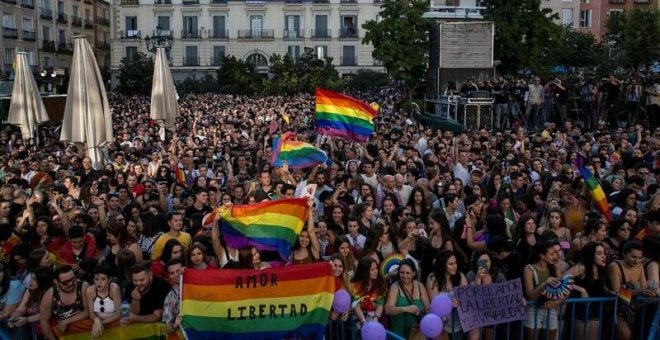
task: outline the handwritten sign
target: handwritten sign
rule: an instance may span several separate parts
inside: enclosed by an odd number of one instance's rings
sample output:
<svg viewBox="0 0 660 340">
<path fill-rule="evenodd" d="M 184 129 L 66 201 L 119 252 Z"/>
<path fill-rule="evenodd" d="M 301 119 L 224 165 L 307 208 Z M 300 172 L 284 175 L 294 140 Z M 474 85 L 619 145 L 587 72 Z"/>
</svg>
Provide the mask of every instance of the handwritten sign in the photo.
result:
<svg viewBox="0 0 660 340">
<path fill-rule="evenodd" d="M 459 301 L 458 312 L 461 325 L 464 332 L 474 328 L 510 322 L 525 319 L 524 300 L 521 280 L 517 279 L 501 283 L 482 285 L 473 285 L 457 287 L 453 288 L 454 297 Z"/>
</svg>

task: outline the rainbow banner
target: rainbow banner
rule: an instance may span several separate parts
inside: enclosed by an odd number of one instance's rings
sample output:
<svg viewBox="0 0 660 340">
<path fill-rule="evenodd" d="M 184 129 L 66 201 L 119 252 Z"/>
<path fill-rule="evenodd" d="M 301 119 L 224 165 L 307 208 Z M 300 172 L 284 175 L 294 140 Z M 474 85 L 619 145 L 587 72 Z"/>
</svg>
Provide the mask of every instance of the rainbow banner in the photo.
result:
<svg viewBox="0 0 660 340">
<path fill-rule="evenodd" d="M 105 339 L 109 340 L 116 339 L 162 340 L 183 339 L 175 333 L 168 335 L 165 323 L 136 323 L 125 326 L 121 326 L 116 322 L 105 325 L 103 335 L 93 339 Z M 92 338 L 91 333 L 92 320 L 83 320 L 83 322 L 78 322 L 71 324 L 67 327 L 67 332 L 58 336 L 59 340 L 87 340 Z"/>
<path fill-rule="evenodd" d="M 316 131 L 323 134 L 340 137 L 361 142 L 366 142 L 374 130 L 373 118 L 377 115 L 377 111 L 369 105 L 351 97 L 327 90 L 316 88 Z"/>
<path fill-rule="evenodd" d="M 324 163 L 330 166 L 332 162 L 324 151 L 319 149 L 308 143 L 292 140 L 295 138 L 295 134 L 291 132 L 285 132 L 282 136 L 275 138 L 273 142 L 272 165 L 275 166 L 281 167 L 284 161 L 286 161 L 290 169 L 303 169 L 312 167 Z"/>
<path fill-rule="evenodd" d="M 186 188 L 186 189 L 191 187 L 192 185 L 192 180 L 191 176 L 187 176 L 186 172 L 182 169 L 177 167 L 175 171 L 175 174 L 177 182 Z"/>
<path fill-rule="evenodd" d="M 183 275 L 181 311 L 183 315 L 182 327 L 188 339 L 280 339 L 289 337 L 296 338 L 300 337 L 322 339 L 334 296 L 334 279 L 331 273 L 331 267 L 326 263 L 314 264 L 265 269 L 260 271 L 246 270 L 201 270 L 187 269 Z"/>
<path fill-rule="evenodd" d="M 268 201 L 250 205 L 233 206 L 230 210 L 224 207 L 216 209 L 222 220 L 222 233 L 227 246 L 234 248 L 238 248 L 248 245 L 254 246 L 260 250 L 267 250 L 278 251 L 282 259 L 286 261 L 291 253 L 291 249 L 307 220 L 308 207 L 306 198 L 291 198 Z"/>
<path fill-rule="evenodd" d="M 593 200 L 597 208 L 602 215 L 606 218 L 608 222 L 612 223 L 612 217 L 607 198 L 603 190 L 598 181 L 590 171 L 584 167 L 580 167 L 580 172 L 586 183 L 590 191 Z"/>
</svg>

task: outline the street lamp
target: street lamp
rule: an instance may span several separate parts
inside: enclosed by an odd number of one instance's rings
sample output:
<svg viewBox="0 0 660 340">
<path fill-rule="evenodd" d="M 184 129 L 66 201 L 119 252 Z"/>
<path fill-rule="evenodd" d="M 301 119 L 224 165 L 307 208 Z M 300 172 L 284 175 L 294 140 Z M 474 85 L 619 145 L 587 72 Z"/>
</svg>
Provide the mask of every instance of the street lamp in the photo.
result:
<svg viewBox="0 0 660 340">
<path fill-rule="evenodd" d="M 50 73 L 45 69 L 44 68 L 40 74 L 43 79 L 45 83 L 46 87 L 44 92 L 53 92 L 53 82 L 57 75 L 57 74 L 53 69 Z"/>
<path fill-rule="evenodd" d="M 148 34 L 144 39 L 147 50 L 155 54 L 158 47 L 164 47 L 166 52 L 170 52 L 173 41 L 172 35 L 170 30 L 162 30 L 162 26 L 157 26 L 155 30 L 154 29 L 153 34 L 150 38 Z"/>
</svg>

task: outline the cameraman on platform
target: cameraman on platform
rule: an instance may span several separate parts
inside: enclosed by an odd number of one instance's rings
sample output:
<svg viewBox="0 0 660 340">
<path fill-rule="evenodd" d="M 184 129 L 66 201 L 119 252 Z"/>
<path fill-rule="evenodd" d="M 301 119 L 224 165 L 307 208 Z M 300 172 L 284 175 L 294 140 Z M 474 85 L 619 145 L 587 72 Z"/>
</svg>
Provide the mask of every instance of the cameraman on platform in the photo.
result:
<svg viewBox="0 0 660 340">
<path fill-rule="evenodd" d="M 494 98 L 495 108 L 494 127 L 497 130 L 507 127 L 503 126 L 507 114 L 510 97 L 510 85 L 503 77 L 499 77 L 493 88 L 492 94 Z"/>
</svg>

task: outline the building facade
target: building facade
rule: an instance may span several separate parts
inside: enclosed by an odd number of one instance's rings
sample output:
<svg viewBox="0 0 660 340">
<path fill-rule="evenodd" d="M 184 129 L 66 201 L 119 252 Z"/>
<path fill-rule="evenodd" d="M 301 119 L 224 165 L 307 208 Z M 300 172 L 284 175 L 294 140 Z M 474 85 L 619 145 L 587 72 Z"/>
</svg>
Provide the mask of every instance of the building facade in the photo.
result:
<svg viewBox="0 0 660 340">
<path fill-rule="evenodd" d="M 622 12 L 627 10 L 631 10 L 635 8 L 645 8 L 660 9 L 660 0 L 580 0 L 580 8 L 578 29 L 583 32 L 587 32 L 592 34 L 599 40 L 605 39 L 607 21 L 611 12 Z"/>
<path fill-rule="evenodd" d="M 543 0 L 541 3 L 541 8 L 547 8 L 553 11 L 551 12 L 557 15 L 556 23 L 571 27 L 576 29 L 579 25 L 580 11 L 580 4 L 582 0 Z"/>
<path fill-rule="evenodd" d="M 365 33 L 361 25 L 367 21 L 376 19 L 380 8 L 379 0 L 310 0 L 259 1 L 255 0 L 240 1 L 212 0 L 113 0 L 113 31 L 115 36 L 112 42 L 112 71 L 115 75 L 123 57 L 131 58 L 137 52 L 147 52 L 144 39 L 155 34 L 166 35 L 173 37 L 173 44 L 168 56 L 175 81 L 179 81 L 191 75 L 214 74 L 224 55 L 231 55 L 254 63 L 259 71 L 266 72 L 271 54 L 290 54 L 295 60 L 308 48 L 314 49 L 318 57 L 332 57 L 337 70 L 344 75 L 353 73 L 358 69 L 384 69 L 372 57 L 373 46 L 360 43 Z"/>
<path fill-rule="evenodd" d="M 28 53 L 28 61 L 36 70 L 38 63 L 38 53 L 36 27 L 37 29 L 36 17 L 35 0 L 3 0 L 0 3 L 0 10 L 2 13 L 2 35 L 0 38 L 0 52 L 2 60 L 1 70 L 3 78 L 8 78 L 12 74 L 14 58 L 17 51 L 24 51 Z"/>
</svg>

